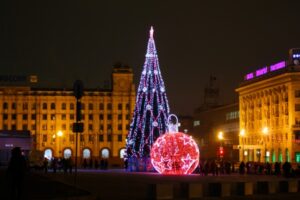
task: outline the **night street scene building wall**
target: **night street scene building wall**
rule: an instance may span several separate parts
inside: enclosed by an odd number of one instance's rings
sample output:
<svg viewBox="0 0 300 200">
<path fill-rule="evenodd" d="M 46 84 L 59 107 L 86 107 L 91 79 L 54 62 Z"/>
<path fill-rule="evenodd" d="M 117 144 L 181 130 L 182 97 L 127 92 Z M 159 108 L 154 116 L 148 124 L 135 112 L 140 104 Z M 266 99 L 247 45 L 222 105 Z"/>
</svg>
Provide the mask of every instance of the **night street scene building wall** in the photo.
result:
<svg viewBox="0 0 300 200">
<path fill-rule="evenodd" d="M 238 103 L 231 103 L 233 104 L 219 105 L 214 105 L 213 107 L 209 107 L 206 105 L 195 110 L 193 118 L 193 130 L 192 134 L 199 146 L 201 159 L 202 162 L 206 160 L 224 160 L 234 162 L 239 162 L 239 152 L 238 148 L 239 144 L 239 107 Z"/>
<path fill-rule="evenodd" d="M 33 86 L 20 82 L 12 84 L 2 81 L 0 87 L 0 131 L 28 131 L 33 139 L 33 149 L 44 152 L 45 157 L 49 158 L 56 157 L 74 158 L 75 154 L 75 135 L 72 131 L 72 125 L 75 121 L 76 116 L 76 101 L 72 89 L 60 88 L 40 88 L 36 82 Z M 84 124 L 84 132 L 79 136 L 78 145 L 78 157 L 89 159 L 108 159 L 111 164 L 123 165 L 123 158 L 125 150 L 125 140 L 129 129 L 129 125 L 135 103 L 135 87 L 133 81 L 133 73 L 130 67 L 118 64 L 113 67 L 112 78 L 112 85 L 111 89 L 85 89 L 82 99 L 82 121 Z"/>
<path fill-rule="evenodd" d="M 166 94 L 166 90 L 160 70 L 157 53 L 153 36 L 154 29 L 151 27 L 148 43 L 145 61 L 137 93 L 136 102 L 133 119 L 130 126 L 130 130 L 127 138 L 126 157 L 129 171 L 152 171 L 153 169 L 150 160 L 150 151 L 153 144 L 160 135 L 164 134 L 167 130 L 167 121 L 169 113 L 169 107 Z"/>
<path fill-rule="evenodd" d="M 300 53 L 300 49 L 291 49 L 289 52 L 289 59 L 269 66 L 266 66 L 246 75 L 244 80 L 236 90 L 239 94 L 240 126 L 239 143 L 241 148 L 239 153 L 240 161 L 280 162 L 288 161 L 294 163 L 300 163 L 300 67 L 299 63 Z"/>
</svg>

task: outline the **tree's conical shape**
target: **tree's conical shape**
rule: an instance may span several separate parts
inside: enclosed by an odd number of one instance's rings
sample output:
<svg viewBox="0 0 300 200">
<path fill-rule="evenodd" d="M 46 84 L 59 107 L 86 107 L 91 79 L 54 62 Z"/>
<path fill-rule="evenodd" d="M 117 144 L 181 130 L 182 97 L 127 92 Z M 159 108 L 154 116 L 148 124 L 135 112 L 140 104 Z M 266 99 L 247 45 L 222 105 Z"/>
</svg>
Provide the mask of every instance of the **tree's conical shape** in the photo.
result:
<svg viewBox="0 0 300 200">
<path fill-rule="evenodd" d="M 136 102 L 133 118 L 127 140 L 127 158 L 131 161 L 134 159 L 145 159 L 150 158 L 150 151 L 152 145 L 158 137 L 167 131 L 167 121 L 169 113 L 169 107 L 165 87 L 160 70 L 158 58 L 153 35 L 154 30 L 151 26 L 150 32 L 145 60 L 137 93 Z M 129 163 L 130 166 L 133 163 Z"/>
</svg>

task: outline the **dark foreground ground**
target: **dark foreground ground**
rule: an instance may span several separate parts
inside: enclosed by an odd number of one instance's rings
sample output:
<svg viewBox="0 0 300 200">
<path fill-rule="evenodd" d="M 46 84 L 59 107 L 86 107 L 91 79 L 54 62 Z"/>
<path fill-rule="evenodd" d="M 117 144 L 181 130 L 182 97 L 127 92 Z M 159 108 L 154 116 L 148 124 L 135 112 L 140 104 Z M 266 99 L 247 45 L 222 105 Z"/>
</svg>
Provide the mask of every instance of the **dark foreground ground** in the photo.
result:
<svg viewBox="0 0 300 200">
<path fill-rule="evenodd" d="M 23 187 L 22 200 L 47 200 L 74 199 L 74 197 L 81 198 L 90 195 L 90 193 L 81 189 L 78 189 L 71 185 L 65 184 L 58 181 L 54 180 L 50 177 L 42 176 L 38 173 L 29 172 L 25 177 Z M 8 200 L 12 198 L 10 198 L 11 186 L 11 180 L 7 177 L 5 168 L 0 169 L 0 200 Z"/>
<path fill-rule="evenodd" d="M 25 180 L 23 199 L 44 200 L 52 199 L 57 200 L 61 199 L 68 200 L 81 200 L 85 199 L 90 200 L 100 200 L 127 199 L 131 200 L 138 199 L 156 199 L 155 192 L 155 187 L 159 184 L 170 184 L 174 185 L 174 199 L 189 199 L 181 195 L 182 184 L 200 183 L 205 184 L 210 182 L 214 183 L 235 182 L 272 181 L 283 181 L 287 178 L 281 177 L 258 175 L 246 175 L 242 176 L 237 174 L 217 176 L 217 177 L 210 176 L 204 177 L 195 174 L 187 176 L 163 176 L 156 173 L 129 173 L 122 170 L 80 170 L 77 177 L 76 188 L 74 185 L 74 174 L 64 174 L 61 172 L 55 174 L 51 172 L 45 174 L 42 172 L 32 172 L 28 174 Z M 219 199 L 262 199 L 260 200 L 275 199 L 294 200 L 300 198 L 300 192 L 295 193 L 280 193 L 268 195 L 266 194 L 243 196 L 217 197 L 211 197 L 205 196 L 200 199 L 210 199 L 214 200 Z M 0 169 L 0 200 L 9 199 L 9 181 L 5 177 L 4 169 Z"/>
</svg>

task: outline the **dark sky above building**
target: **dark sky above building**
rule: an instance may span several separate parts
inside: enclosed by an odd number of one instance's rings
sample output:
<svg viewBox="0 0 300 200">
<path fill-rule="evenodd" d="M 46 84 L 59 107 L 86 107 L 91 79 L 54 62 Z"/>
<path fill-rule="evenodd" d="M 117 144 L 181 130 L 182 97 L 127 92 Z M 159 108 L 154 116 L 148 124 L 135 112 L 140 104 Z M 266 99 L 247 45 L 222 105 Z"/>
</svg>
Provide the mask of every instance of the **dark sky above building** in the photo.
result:
<svg viewBox="0 0 300 200">
<path fill-rule="evenodd" d="M 53 0 L 42 1 L 38 0 L 34 1 L 29 0 L 13 2 L 4 0 L 0 4 L 1 21 L 0 44 L 0 75 L 25 75 L 34 74 L 38 75 L 40 84 L 46 85 L 50 87 L 72 87 L 74 79 L 82 79 L 86 87 L 101 87 L 105 81 L 110 79 L 113 63 L 120 61 L 132 67 L 135 74 L 135 82 L 138 86 L 141 71 L 143 66 L 150 26 L 153 25 L 155 30 L 154 34 L 162 73 L 166 86 L 171 112 L 178 114 L 191 114 L 203 101 L 203 88 L 208 84 L 210 75 L 216 76 L 221 92 L 220 103 L 229 103 L 237 100 L 237 96 L 234 90 L 243 79 L 245 74 L 266 65 L 269 65 L 288 58 L 288 48 L 300 47 L 300 17 L 299 13 L 300 1 L 253 0 L 245 1 L 200 1 L 162 0 L 158 1 L 102 0 L 63 1 Z"/>
</svg>

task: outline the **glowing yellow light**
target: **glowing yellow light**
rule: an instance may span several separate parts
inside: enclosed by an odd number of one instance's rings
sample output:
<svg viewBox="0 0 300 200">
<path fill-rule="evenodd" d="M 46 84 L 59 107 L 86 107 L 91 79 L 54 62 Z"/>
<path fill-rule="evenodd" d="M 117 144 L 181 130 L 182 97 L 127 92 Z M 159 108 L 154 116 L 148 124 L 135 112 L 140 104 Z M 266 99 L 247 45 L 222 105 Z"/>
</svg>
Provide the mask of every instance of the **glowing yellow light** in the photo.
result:
<svg viewBox="0 0 300 200">
<path fill-rule="evenodd" d="M 219 140 L 223 140 L 224 139 L 223 134 L 223 132 L 221 130 L 218 134 L 218 138 Z"/>
<path fill-rule="evenodd" d="M 269 131 L 268 128 L 269 127 L 264 127 L 262 130 L 263 134 L 266 135 L 267 135 Z"/>
<path fill-rule="evenodd" d="M 63 132 L 62 131 L 58 131 L 57 134 L 57 136 L 61 137 L 63 134 Z"/>
<path fill-rule="evenodd" d="M 240 134 L 240 136 L 243 136 L 241 137 L 245 136 L 245 129 L 241 129 Z"/>
</svg>

